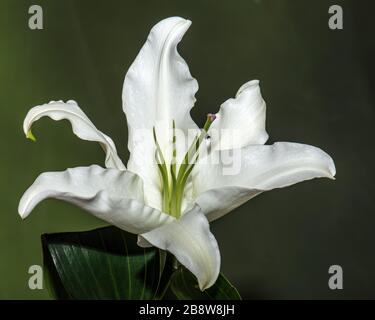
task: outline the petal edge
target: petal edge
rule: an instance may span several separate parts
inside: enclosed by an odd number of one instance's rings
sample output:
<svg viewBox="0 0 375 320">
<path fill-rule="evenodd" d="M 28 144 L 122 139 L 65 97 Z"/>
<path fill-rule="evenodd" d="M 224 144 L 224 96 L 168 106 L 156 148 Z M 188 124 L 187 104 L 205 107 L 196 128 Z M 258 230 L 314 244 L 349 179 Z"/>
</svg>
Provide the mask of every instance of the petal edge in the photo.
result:
<svg viewBox="0 0 375 320">
<path fill-rule="evenodd" d="M 33 123 L 43 117 L 47 116 L 56 121 L 59 121 L 65 119 L 71 123 L 72 129 L 74 134 L 81 139 L 85 140 L 98 142 L 106 153 L 105 163 L 107 168 L 115 168 L 121 170 L 125 170 L 125 167 L 120 158 L 118 157 L 115 145 L 111 138 L 106 135 L 102 132 L 98 130 L 95 126 L 81 109 L 75 101 L 71 100 L 65 103 L 62 101 L 51 101 L 50 103 L 37 106 L 30 109 L 24 120 L 23 127 L 24 132 L 27 138 L 30 138 L 35 141 L 35 137 L 32 135 L 31 130 Z"/>
<path fill-rule="evenodd" d="M 182 264 L 197 277 L 199 286 L 202 291 L 212 286 L 216 281 L 220 271 L 220 253 L 217 242 L 215 238 L 210 231 L 209 224 L 204 214 L 197 205 L 181 217 L 180 219 L 144 234 L 140 235 L 146 242 L 143 244 L 147 245 L 147 242 L 163 250 L 171 252 L 181 264 Z M 143 240 L 138 243 L 142 244 Z"/>
</svg>

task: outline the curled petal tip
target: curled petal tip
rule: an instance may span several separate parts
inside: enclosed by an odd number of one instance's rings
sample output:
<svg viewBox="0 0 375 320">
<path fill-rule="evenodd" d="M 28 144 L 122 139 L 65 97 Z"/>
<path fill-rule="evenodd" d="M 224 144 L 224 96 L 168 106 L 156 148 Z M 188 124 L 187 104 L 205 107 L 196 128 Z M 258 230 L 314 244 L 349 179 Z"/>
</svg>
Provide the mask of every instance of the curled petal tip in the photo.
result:
<svg viewBox="0 0 375 320">
<path fill-rule="evenodd" d="M 168 18 L 171 19 L 180 19 L 180 20 L 185 22 L 186 23 L 190 23 L 190 24 L 192 23 L 191 20 L 185 18 L 180 16 L 175 16 L 173 17 Z M 168 19 L 167 17 L 166 20 Z"/>
<path fill-rule="evenodd" d="M 29 129 L 26 134 L 26 138 L 32 140 L 34 142 L 36 142 L 36 139 L 31 130 L 32 129 Z"/>
<path fill-rule="evenodd" d="M 327 177 L 332 180 L 336 180 L 336 176 L 335 178 L 336 173 L 334 169 L 333 172 L 331 169 L 330 175 Z"/>
<path fill-rule="evenodd" d="M 19 211 L 19 216 L 20 216 L 22 220 L 26 219 L 26 218 L 28 215 L 24 213 L 20 212 Z"/>
<path fill-rule="evenodd" d="M 23 203 L 23 199 L 21 199 L 18 209 L 18 213 L 21 218 L 24 219 L 29 215 L 29 211 L 28 213 Z"/>
<path fill-rule="evenodd" d="M 185 22 L 189 27 L 192 23 L 192 21 L 188 19 L 185 19 Z"/>
<path fill-rule="evenodd" d="M 329 163 L 328 167 L 329 173 L 328 178 L 333 179 L 331 180 L 336 180 L 336 168 L 333 160 L 327 153 L 327 155 L 329 158 Z"/>
<path fill-rule="evenodd" d="M 248 84 L 250 87 L 251 85 L 254 86 L 259 85 L 260 84 L 260 80 L 256 79 L 249 81 Z"/>
<path fill-rule="evenodd" d="M 258 86 L 259 88 L 260 81 L 256 79 L 247 82 L 240 87 L 236 95 L 237 98 L 244 90 L 251 88 L 256 89 Z"/>
<path fill-rule="evenodd" d="M 209 288 L 209 287 L 213 285 L 211 284 L 212 285 L 207 284 L 198 284 L 200 285 L 196 285 L 195 288 L 201 290 L 199 291 L 203 292 Z"/>
<path fill-rule="evenodd" d="M 22 196 L 19 202 L 18 208 L 18 212 L 19 216 L 23 219 L 27 218 L 31 211 L 28 204 L 29 202 L 28 191 L 26 191 Z"/>
</svg>

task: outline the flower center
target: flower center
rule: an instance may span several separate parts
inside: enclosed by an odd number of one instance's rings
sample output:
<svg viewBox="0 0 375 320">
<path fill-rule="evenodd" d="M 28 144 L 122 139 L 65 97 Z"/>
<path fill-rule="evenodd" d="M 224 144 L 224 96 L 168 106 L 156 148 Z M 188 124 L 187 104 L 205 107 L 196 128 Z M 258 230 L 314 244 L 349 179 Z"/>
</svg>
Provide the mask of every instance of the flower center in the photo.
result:
<svg viewBox="0 0 375 320">
<path fill-rule="evenodd" d="M 181 217 L 181 210 L 184 191 L 187 181 L 199 157 L 199 149 L 201 144 L 206 137 L 208 130 L 213 122 L 217 117 L 213 114 L 208 114 L 206 122 L 200 134 L 197 134 L 185 155 L 177 171 L 176 157 L 177 153 L 176 144 L 176 130 L 174 119 L 172 128 L 173 132 L 172 143 L 172 160 L 169 166 L 166 162 L 156 135 L 155 127 L 153 127 L 153 133 L 156 149 L 155 156 L 162 184 L 162 211 L 176 218 Z"/>
</svg>

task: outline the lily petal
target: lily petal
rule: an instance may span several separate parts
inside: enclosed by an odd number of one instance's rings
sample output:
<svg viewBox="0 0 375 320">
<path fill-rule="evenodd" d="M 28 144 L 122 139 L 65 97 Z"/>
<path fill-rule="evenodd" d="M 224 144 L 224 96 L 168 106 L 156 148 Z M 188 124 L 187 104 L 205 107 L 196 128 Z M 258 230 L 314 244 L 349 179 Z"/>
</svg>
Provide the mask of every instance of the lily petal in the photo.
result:
<svg viewBox="0 0 375 320">
<path fill-rule="evenodd" d="M 197 205 L 178 220 L 146 233 L 138 236 L 148 242 L 139 241 L 140 244 L 147 242 L 158 248 L 171 252 L 181 264 L 182 264 L 196 276 L 198 281 L 199 286 L 202 291 L 208 288 L 214 284 L 220 272 L 220 253 L 217 242 L 210 231 L 208 222 L 204 214 Z"/>
<path fill-rule="evenodd" d="M 125 167 L 120 158 L 118 157 L 115 145 L 111 138 L 106 135 L 102 132 L 98 130 L 95 126 L 80 108 L 75 101 L 71 100 L 66 103 L 62 101 L 51 101 L 50 103 L 37 106 L 30 109 L 24 121 L 23 129 L 27 137 L 34 138 L 31 132 L 31 128 L 34 122 L 45 116 L 47 116 L 56 121 L 65 119 L 71 122 L 73 132 L 75 135 L 84 140 L 99 142 L 106 154 L 105 164 L 107 168 L 116 168 L 120 170 L 125 170 Z"/>
<path fill-rule="evenodd" d="M 211 148 L 214 150 L 222 150 L 233 149 L 255 144 L 263 144 L 268 140 L 268 135 L 265 129 L 266 111 L 266 104 L 261 95 L 258 79 L 246 83 L 238 90 L 236 97 L 228 100 L 222 104 L 219 111 L 216 115 L 216 119 L 210 127 L 209 134 L 211 137 Z"/>
<path fill-rule="evenodd" d="M 88 167 L 79 167 L 60 172 L 47 172 L 40 175 L 24 194 L 20 201 L 18 210 L 21 217 L 26 218 L 38 203 L 47 198 L 54 198 L 68 202 L 83 208 L 97 217 L 126 231 L 137 234 L 149 231 L 173 220 L 170 216 L 152 208 L 143 205 L 143 191 L 142 182 L 138 176 L 128 171 L 121 171 L 114 169 L 105 169 L 96 165 Z"/>
<path fill-rule="evenodd" d="M 220 187 L 214 188 L 204 192 L 197 197 L 195 201 L 201 208 L 203 212 L 205 212 L 207 218 L 210 222 L 215 220 L 221 217 L 230 212 L 264 191 L 265 190 L 261 190 L 241 187 L 242 186 L 229 186 L 225 187 Z"/>
<path fill-rule="evenodd" d="M 336 172 L 334 163 L 331 157 L 319 148 L 303 144 L 279 142 L 272 145 L 254 145 L 230 151 L 217 151 L 212 153 L 208 161 L 198 164 L 193 174 L 194 191 L 197 203 L 207 215 L 209 221 L 215 220 L 262 192 L 291 185 L 302 181 L 321 177 L 334 178 Z M 224 165 L 222 159 L 226 160 L 227 165 Z"/>
<path fill-rule="evenodd" d="M 160 191 L 160 181 L 155 160 L 155 146 L 152 130 L 155 126 L 158 141 L 163 151 L 166 162 L 169 163 L 172 155 L 171 147 L 172 137 L 172 121 L 178 129 L 186 133 L 190 129 L 199 130 L 189 114 L 196 100 L 194 95 L 198 89 L 197 81 L 191 76 L 188 66 L 177 50 L 177 46 L 191 24 L 189 20 L 178 17 L 172 17 L 161 21 L 153 27 L 144 45 L 129 70 L 125 78 L 122 97 L 123 101 L 123 109 L 127 117 L 129 134 L 128 147 L 131 155 L 128 164 L 128 168 L 142 177 L 145 184 L 146 197 L 152 195 L 148 202 L 154 206 L 160 207 L 160 199 L 156 198 Z M 181 158 L 186 150 L 188 142 L 183 141 L 183 139 L 177 139 L 177 158 Z"/>
</svg>

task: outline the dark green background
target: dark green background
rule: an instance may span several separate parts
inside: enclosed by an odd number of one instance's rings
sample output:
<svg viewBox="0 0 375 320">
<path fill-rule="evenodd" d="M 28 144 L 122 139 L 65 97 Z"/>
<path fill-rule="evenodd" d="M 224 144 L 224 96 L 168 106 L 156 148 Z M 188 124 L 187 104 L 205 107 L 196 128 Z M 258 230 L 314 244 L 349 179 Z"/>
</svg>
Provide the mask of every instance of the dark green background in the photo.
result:
<svg viewBox="0 0 375 320">
<path fill-rule="evenodd" d="M 128 158 L 126 121 L 121 108 L 121 92 L 124 75 L 141 47 L 152 25 L 167 16 L 178 15 L 191 19 L 193 24 L 183 41 L 180 50 L 200 84 L 193 116 L 201 125 L 207 112 L 215 112 L 223 101 L 233 96 L 242 83 L 255 78 L 260 79 L 263 95 L 268 104 L 267 126 L 271 141 L 294 141 L 318 146 L 330 153 L 337 165 L 337 181 L 315 180 L 261 195 L 212 225 L 222 252 L 222 270 L 235 284 L 245 298 L 375 298 L 375 240 L 373 127 L 374 123 L 374 26 L 371 22 L 375 7 L 370 1 L 302 1 L 298 0 L 186 1 L 42 1 L 2 0 L 0 6 L 0 151 L 0 299 L 19 298 L 31 299 L 48 298 L 47 290 L 30 290 L 27 285 L 29 265 L 41 264 L 40 234 L 47 232 L 87 230 L 105 224 L 75 207 L 55 200 L 44 201 L 25 222 L 17 214 L 18 199 L 40 172 L 96 163 L 103 165 L 104 155 L 98 144 L 81 141 L 74 136 L 67 122 L 40 121 L 33 129 L 38 139 L 36 144 L 25 139 L 22 130 L 22 122 L 29 108 L 50 100 L 75 99 L 99 129 L 112 136 L 123 159 Z M 44 10 L 44 31 L 33 31 L 28 28 L 28 9 L 31 4 L 41 4 Z M 333 31 L 328 28 L 328 7 L 333 4 L 341 4 L 344 10 L 344 31 Z M 344 291 L 331 291 L 328 287 L 328 267 L 334 264 L 342 265 L 344 272 Z"/>
</svg>

